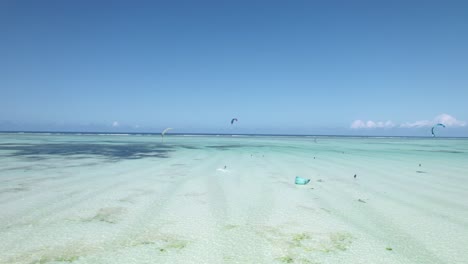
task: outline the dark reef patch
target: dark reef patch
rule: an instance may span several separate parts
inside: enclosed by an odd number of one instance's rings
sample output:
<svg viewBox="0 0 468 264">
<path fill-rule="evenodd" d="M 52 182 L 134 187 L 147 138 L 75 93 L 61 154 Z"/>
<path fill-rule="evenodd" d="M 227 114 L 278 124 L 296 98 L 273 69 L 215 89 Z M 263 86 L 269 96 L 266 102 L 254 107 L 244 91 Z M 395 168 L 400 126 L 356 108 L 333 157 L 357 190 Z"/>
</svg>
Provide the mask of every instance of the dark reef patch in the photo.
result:
<svg viewBox="0 0 468 264">
<path fill-rule="evenodd" d="M 67 156 L 86 155 L 97 156 L 114 160 L 129 159 L 139 159 L 148 157 L 155 158 L 168 158 L 168 153 L 175 151 L 175 146 L 160 144 L 145 144 L 141 143 L 135 144 L 108 144 L 86 143 L 49 143 L 45 144 L 13 145 L 0 144 L 0 150 L 8 150 L 13 152 L 6 155 L 13 157 L 22 157 L 30 161 L 42 160 L 51 156 Z"/>
<path fill-rule="evenodd" d="M 220 150 L 226 150 L 244 148 L 258 148 L 267 147 L 263 145 L 253 145 L 231 144 L 229 145 L 209 145 L 205 147 L 208 148 Z"/>
</svg>

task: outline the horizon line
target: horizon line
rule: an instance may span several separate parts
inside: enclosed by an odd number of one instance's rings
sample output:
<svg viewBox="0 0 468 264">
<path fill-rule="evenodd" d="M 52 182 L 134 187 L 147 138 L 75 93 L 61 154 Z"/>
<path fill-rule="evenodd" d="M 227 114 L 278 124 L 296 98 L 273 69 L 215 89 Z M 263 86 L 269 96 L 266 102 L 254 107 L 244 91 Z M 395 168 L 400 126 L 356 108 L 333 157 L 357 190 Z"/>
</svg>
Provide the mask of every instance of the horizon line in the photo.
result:
<svg viewBox="0 0 468 264">
<path fill-rule="evenodd" d="M 187 133 L 166 133 L 167 136 L 171 135 L 175 136 L 192 135 L 221 136 L 269 136 L 286 137 L 290 136 L 303 137 L 364 137 L 377 138 L 381 137 L 388 138 L 464 138 L 462 139 L 468 138 L 468 136 L 439 136 L 435 137 L 429 136 L 415 136 L 407 135 L 409 136 L 393 135 L 360 135 L 338 134 L 287 134 L 265 133 L 215 133 L 197 132 L 193 133 L 189 132 Z M 26 133 L 35 134 L 73 134 L 77 135 L 81 134 L 96 135 L 161 135 L 161 132 L 118 132 L 96 131 L 89 131 L 85 132 L 79 131 L 58 131 L 36 130 L 12 130 L 10 131 L 6 130 L 4 131 L 0 131 L 0 134 L 28 134 Z"/>
</svg>

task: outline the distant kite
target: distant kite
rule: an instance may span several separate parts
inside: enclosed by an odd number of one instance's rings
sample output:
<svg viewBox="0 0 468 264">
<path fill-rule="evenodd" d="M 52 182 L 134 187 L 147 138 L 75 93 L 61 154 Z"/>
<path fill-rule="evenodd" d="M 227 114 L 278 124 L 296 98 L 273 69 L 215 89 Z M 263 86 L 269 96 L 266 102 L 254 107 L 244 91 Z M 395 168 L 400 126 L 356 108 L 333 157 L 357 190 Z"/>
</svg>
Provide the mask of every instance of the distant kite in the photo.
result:
<svg viewBox="0 0 468 264">
<path fill-rule="evenodd" d="M 237 123 L 238 119 L 237 118 L 233 118 L 231 121 L 231 126 L 234 122 L 235 120 Z"/>
<path fill-rule="evenodd" d="M 164 138 L 164 134 L 165 135 L 167 131 L 174 129 L 172 128 L 167 128 L 163 130 L 161 134 L 161 137 Z"/>
<path fill-rule="evenodd" d="M 434 125 L 431 130 L 432 136 L 435 137 L 435 133 L 434 132 L 438 126 L 440 126 L 444 128 L 447 127 L 443 124 L 439 123 L 435 125 Z"/>
</svg>

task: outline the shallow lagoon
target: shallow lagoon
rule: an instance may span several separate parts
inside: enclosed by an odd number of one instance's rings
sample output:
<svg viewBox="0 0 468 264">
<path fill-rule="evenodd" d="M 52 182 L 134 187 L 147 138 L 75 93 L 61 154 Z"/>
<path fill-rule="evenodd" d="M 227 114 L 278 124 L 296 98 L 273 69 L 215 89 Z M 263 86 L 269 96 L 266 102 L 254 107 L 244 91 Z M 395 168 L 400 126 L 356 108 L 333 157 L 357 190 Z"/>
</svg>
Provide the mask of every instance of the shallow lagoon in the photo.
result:
<svg viewBox="0 0 468 264">
<path fill-rule="evenodd" d="M 179 136 L 167 136 L 164 143 L 159 136 L 113 135 L 74 135 L 0 134 L 0 263 L 253 263 L 464 263 L 468 257 L 466 246 L 468 238 L 468 139 L 400 138 Z M 311 182 L 303 187 L 294 185 L 295 176 L 310 178 Z"/>
</svg>

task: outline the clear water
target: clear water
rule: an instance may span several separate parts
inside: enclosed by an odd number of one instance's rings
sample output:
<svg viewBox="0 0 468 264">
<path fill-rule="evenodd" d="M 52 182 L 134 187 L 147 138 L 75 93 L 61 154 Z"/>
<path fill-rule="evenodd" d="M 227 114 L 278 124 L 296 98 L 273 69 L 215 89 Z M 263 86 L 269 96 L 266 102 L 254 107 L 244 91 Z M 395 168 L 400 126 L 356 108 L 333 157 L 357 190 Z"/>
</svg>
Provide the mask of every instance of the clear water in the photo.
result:
<svg viewBox="0 0 468 264">
<path fill-rule="evenodd" d="M 281 137 L 167 136 L 164 143 L 159 136 L 0 134 L 0 263 L 118 263 L 411 263 L 468 263 L 468 139 L 363 138 L 317 137 Z M 303 187 L 294 184 L 295 176 L 310 178 L 311 182 Z"/>
</svg>

